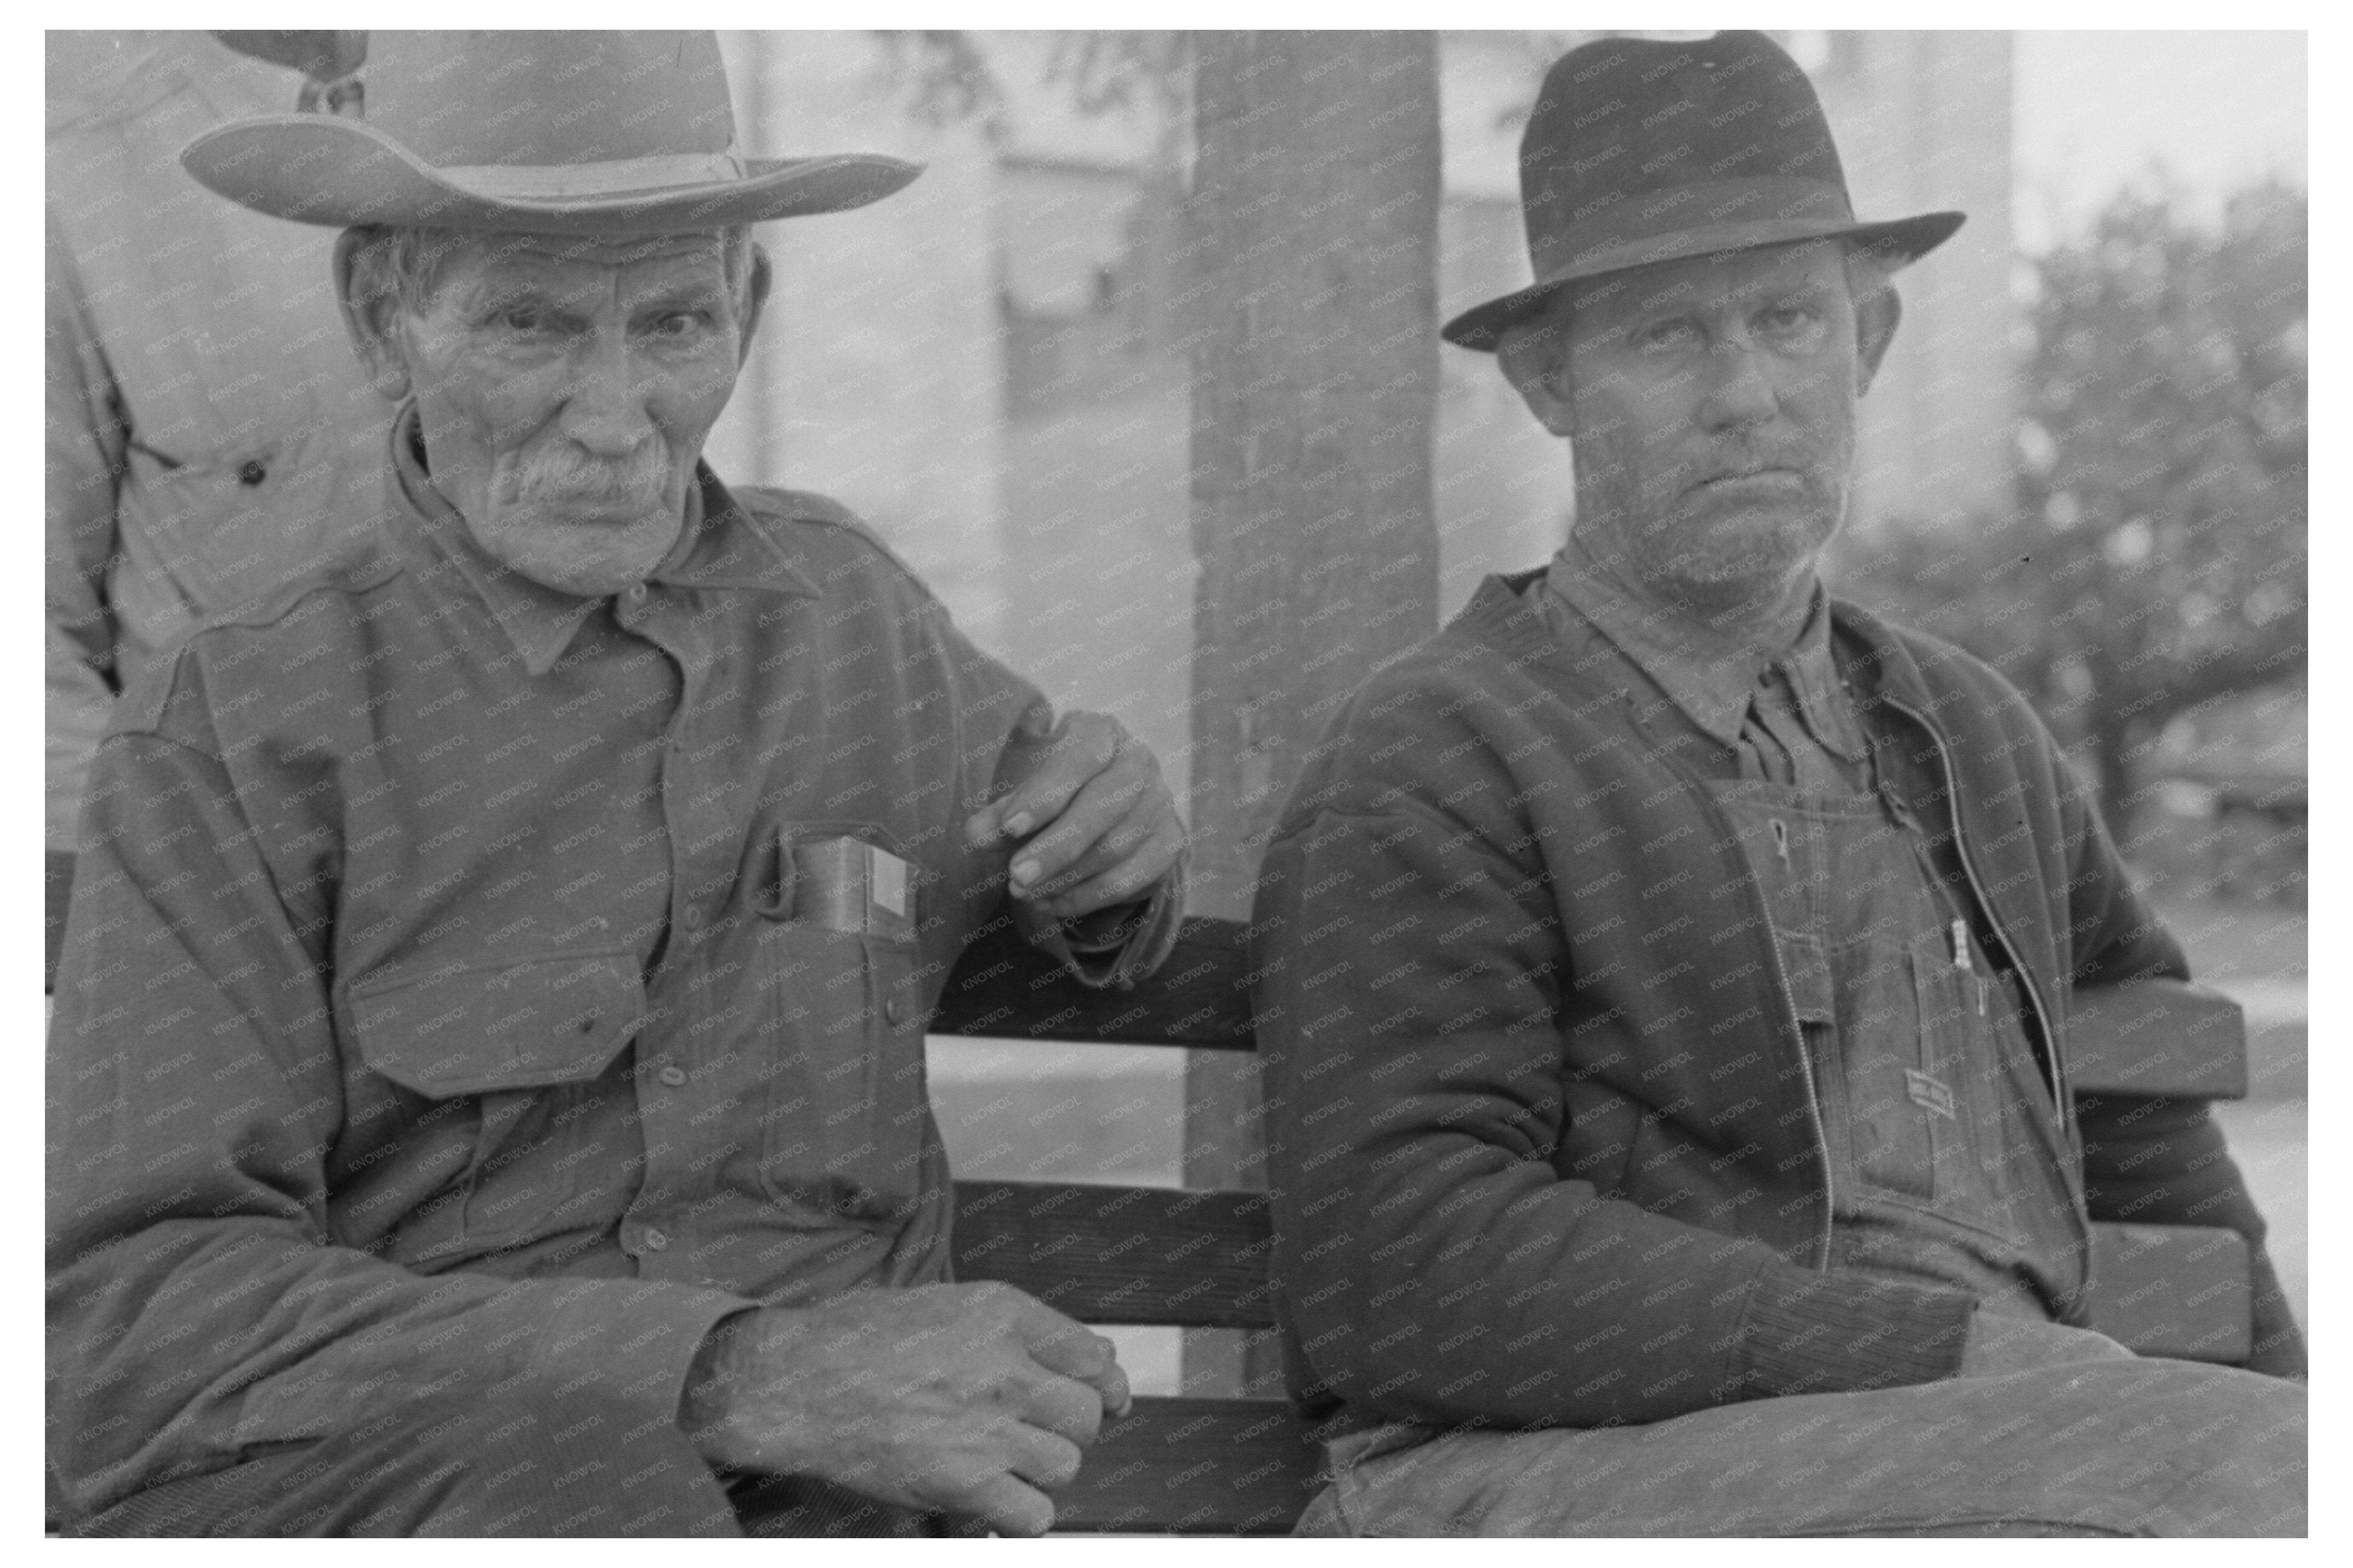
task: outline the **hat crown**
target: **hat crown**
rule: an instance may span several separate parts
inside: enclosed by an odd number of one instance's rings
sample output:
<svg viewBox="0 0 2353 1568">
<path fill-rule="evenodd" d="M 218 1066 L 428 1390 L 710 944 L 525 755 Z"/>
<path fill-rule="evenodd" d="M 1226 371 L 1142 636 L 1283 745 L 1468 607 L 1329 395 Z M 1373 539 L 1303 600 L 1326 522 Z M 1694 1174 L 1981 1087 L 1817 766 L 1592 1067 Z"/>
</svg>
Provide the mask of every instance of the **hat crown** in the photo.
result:
<svg viewBox="0 0 2353 1568">
<path fill-rule="evenodd" d="M 708 32 L 520 31 L 384 31 L 372 35 L 365 69 L 365 121 L 437 167 L 557 166 L 729 152 L 736 139 L 732 100 L 715 36 Z"/>
<path fill-rule="evenodd" d="M 1905 265 L 1935 248 L 1959 227 L 1965 215 L 1947 210 L 1866 224 L 1856 221 L 1829 123 L 1810 82 L 1791 58 L 1762 33 L 1726 32 L 1693 43 L 1606 37 L 1570 50 L 1548 70 L 1520 147 L 1522 207 L 1535 283 L 1467 310 L 1442 329 L 1447 341 L 1479 350 L 1496 348 L 1504 332 L 1544 310 L 1562 288 L 1577 279 L 1696 257 L 1834 237 Z"/>
<path fill-rule="evenodd" d="M 1747 189 L 1755 210 L 1778 217 L 1852 220 L 1852 210 L 1841 162 L 1818 97 L 1804 72 L 1786 52 L 1759 32 L 1724 32 L 1704 40 L 1672 42 L 1615 37 L 1588 43 L 1562 57 L 1548 71 L 1523 138 L 1520 157 L 1523 215 L 1538 275 L 1573 261 L 1575 252 L 1690 225 L 1693 201 L 1714 203 Z"/>
</svg>

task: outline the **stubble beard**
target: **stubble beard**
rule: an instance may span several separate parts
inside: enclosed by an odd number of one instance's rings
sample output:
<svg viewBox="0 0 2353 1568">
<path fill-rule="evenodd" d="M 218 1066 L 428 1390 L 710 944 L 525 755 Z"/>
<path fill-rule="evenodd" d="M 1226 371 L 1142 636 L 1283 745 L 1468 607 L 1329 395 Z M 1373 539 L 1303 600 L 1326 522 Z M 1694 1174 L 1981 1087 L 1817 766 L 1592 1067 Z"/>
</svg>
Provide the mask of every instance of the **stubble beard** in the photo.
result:
<svg viewBox="0 0 2353 1568">
<path fill-rule="evenodd" d="M 1711 626 L 1726 626 L 1775 612 L 1794 589 L 1810 581 L 1820 555 L 1843 522 L 1846 497 L 1842 483 L 1825 497 L 1820 475 L 1808 475 L 1807 494 L 1782 506 L 1739 502 L 1719 505 L 1680 492 L 1628 505 L 1620 496 L 1588 495 L 1588 486 L 1579 484 L 1579 522 L 1593 553 L 1603 558 L 1627 585 L 1642 591 L 1659 605 Z"/>
</svg>

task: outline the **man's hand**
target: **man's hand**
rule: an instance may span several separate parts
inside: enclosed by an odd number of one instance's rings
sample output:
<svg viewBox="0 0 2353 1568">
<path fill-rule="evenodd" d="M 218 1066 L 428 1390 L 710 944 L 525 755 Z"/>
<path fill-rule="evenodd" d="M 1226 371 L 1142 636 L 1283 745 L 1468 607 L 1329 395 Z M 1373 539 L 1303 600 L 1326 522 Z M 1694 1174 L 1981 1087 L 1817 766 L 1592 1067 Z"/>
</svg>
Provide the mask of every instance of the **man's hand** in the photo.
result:
<svg viewBox="0 0 2353 1568">
<path fill-rule="evenodd" d="M 818 1476 L 880 1501 L 978 1515 L 1004 1535 L 1041 1535 L 1054 1521 L 1049 1492 L 1071 1481 L 1105 1415 L 1125 1414 L 1130 1393 L 1110 1342 L 1009 1286 L 984 1283 L 855 1293 L 807 1310 L 763 1309 L 728 1319 L 707 1338 L 690 1373 L 679 1422 L 708 1461 L 761 1472 Z"/>
<path fill-rule="evenodd" d="M 1067 920 L 1140 898 L 1176 862 L 1186 835 L 1155 755 L 1109 715 L 1074 710 L 1049 730 L 1042 709 L 1033 709 L 1018 723 L 997 770 L 1002 796 L 967 819 L 966 838 L 976 848 L 1005 838 L 1023 840 L 1010 866 L 1011 892 L 1049 916 Z"/>
</svg>

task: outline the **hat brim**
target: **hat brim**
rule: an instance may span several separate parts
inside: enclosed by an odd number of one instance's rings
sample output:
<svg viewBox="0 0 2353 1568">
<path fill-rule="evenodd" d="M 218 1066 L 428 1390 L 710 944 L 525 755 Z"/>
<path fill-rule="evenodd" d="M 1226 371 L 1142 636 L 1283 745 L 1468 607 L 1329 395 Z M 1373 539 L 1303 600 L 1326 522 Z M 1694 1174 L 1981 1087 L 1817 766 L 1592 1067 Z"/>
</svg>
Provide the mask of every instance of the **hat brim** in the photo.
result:
<svg viewBox="0 0 2353 1568">
<path fill-rule="evenodd" d="M 542 170 L 498 169 L 501 190 L 485 191 L 459 173 L 436 168 L 364 121 L 322 114 L 293 114 L 238 121 L 199 136 L 181 153 L 185 168 L 206 188 L 254 210 L 298 223 L 340 227 L 365 225 L 417 226 L 478 232 L 520 232 L 627 237 L 704 230 L 854 209 L 892 195 L 921 174 L 923 165 L 878 154 L 841 153 L 787 159 L 744 159 L 740 175 L 646 185 L 620 169 L 621 188 L 598 189 L 596 165 L 560 165 Z M 533 174 L 545 175 L 545 192 L 530 191 Z"/>
<path fill-rule="evenodd" d="M 1504 331 L 1544 311 L 1560 289 L 1571 283 L 1637 267 L 1812 239 L 1840 238 L 1889 254 L 1899 267 L 1912 263 L 1947 239 L 1966 221 L 1964 213 L 1942 211 L 1874 223 L 1811 219 L 1734 222 L 1696 227 L 1632 242 L 1597 252 L 1526 288 L 1487 301 L 1456 316 L 1440 330 L 1446 342 L 1474 351 L 1493 353 Z"/>
</svg>

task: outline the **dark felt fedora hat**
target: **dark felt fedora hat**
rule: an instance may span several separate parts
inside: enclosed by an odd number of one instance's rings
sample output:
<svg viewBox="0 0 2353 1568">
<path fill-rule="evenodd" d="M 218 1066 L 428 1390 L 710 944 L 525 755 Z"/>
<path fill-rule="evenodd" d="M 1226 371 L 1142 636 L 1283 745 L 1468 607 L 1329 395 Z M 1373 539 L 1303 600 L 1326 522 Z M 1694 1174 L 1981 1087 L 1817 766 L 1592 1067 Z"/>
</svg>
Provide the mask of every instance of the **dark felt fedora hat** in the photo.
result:
<svg viewBox="0 0 2353 1568">
<path fill-rule="evenodd" d="M 1723 32 L 1704 40 L 1672 43 L 1617 37 L 1587 43 L 1565 55 L 1549 69 L 1523 138 L 1519 163 L 1524 216 L 1536 283 L 1465 311 L 1442 329 L 1447 342 L 1491 352 L 1504 330 L 1540 312 L 1563 286 L 1576 280 L 1654 263 L 1806 239 L 1844 236 L 1902 264 L 1924 255 L 1959 228 L 1965 215 L 1949 210 L 1868 224 L 1854 217 L 1841 164 L 1818 98 L 1803 71 L 1785 51 L 1760 32 Z"/>
<path fill-rule="evenodd" d="M 356 117 L 342 113 L 299 113 L 240 120 L 199 136 L 181 154 L 187 170 L 208 188 L 255 210 L 301 223 L 336 226 L 385 223 L 467 230 L 632 237 L 709 229 L 859 207 L 898 191 L 921 173 L 921 164 L 856 152 L 787 159 L 746 158 L 737 149 L 733 108 L 715 35 L 705 32 L 377 32 L 368 36 Z"/>
</svg>

